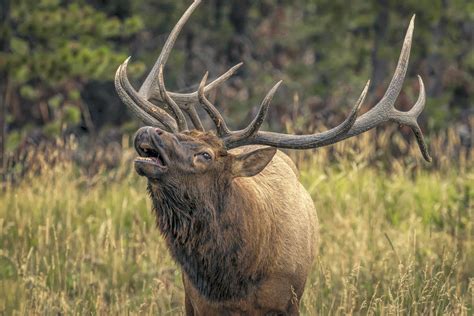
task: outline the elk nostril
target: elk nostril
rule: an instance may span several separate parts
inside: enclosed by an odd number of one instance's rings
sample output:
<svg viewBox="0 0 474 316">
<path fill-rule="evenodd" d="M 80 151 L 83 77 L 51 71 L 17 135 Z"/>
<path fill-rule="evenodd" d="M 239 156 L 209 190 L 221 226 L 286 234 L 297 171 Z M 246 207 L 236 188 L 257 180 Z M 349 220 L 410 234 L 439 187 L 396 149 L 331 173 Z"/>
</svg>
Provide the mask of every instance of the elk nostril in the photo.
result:
<svg viewBox="0 0 474 316">
<path fill-rule="evenodd" d="M 162 135 L 164 131 L 163 130 L 159 128 L 155 128 L 155 131 L 158 135 Z"/>
</svg>

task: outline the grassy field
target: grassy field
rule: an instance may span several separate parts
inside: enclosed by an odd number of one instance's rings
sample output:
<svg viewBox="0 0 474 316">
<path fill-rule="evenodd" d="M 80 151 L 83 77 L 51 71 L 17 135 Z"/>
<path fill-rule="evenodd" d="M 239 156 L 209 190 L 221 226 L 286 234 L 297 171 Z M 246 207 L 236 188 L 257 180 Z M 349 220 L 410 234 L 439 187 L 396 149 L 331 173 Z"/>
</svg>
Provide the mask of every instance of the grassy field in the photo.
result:
<svg viewBox="0 0 474 316">
<path fill-rule="evenodd" d="M 422 162 L 416 149 L 405 145 L 401 139 L 382 135 L 377 138 L 371 133 L 354 141 L 350 141 L 331 148 L 293 155 L 300 167 L 302 181 L 313 197 L 320 218 L 322 243 L 301 304 L 303 315 L 354 314 L 399 315 L 412 314 L 434 315 L 439 314 L 472 315 L 474 303 L 474 242 L 473 229 L 474 165 L 467 153 L 456 149 L 459 145 L 453 133 L 431 140 L 431 147 L 436 162 L 430 166 Z M 6 187 L 0 194 L 0 315 L 114 314 L 183 315 L 183 292 L 179 270 L 170 257 L 156 228 L 145 191 L 146 181 L 134 174 L 131 162 L 132 152 L 126 149 L 120 169 L 103 171 L 94 176 L 86 176 L 71 163 L 63 163 L 53 167 L 43 167 L 41 174 L 28 176 L 18 185 Z M 396 159 L 382 150 L 394 142 L 404 154 Z"/>
</svg>

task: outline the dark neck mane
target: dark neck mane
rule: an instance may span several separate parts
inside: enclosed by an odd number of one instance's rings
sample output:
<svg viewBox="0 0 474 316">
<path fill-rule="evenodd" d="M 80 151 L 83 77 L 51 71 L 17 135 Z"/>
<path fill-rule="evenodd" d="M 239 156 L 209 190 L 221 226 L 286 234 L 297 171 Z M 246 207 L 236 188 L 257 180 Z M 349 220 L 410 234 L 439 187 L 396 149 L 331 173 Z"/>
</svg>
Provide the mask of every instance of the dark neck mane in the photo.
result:
<svg viewBox="0 0 474 316">
<path fill-rule="evenodd" d="M 149 190 L 152 198 L 158 226 L 165 239 L 173 257 L 181 266 L 188 279 L 203 296 L 212 301 L 222 301 L 241 298 L 247 295 L 250 286 L 257 284 L 261 277 L 261 273 L 249 272 L 251 263 L 244 259 L 242 238 L 243 226 L 236 223 L 242 223 L 242 212 L 236 211 L 232 209 L 236 195 L 232 186 L 227 185 L 211 192 L 208 196 L 203 196 L 198 192 L 185 192 L 171 185 L 161 186 L 158 193 L 149 186 Z M 241 206 L 243 202 L 240 198 L 239 205 Z"/>
</svg>

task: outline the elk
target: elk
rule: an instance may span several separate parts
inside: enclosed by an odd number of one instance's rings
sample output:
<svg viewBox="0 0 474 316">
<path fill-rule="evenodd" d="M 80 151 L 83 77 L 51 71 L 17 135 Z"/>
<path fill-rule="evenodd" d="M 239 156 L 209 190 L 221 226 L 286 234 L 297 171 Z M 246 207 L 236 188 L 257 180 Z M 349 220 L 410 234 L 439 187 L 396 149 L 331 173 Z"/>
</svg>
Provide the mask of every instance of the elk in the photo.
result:
<svg viewBox="0 0 474 316">
<path fill-rule="evenodd" d="M 260 131 L 271 101 L 282 82 L 277 83 L 265 97 L 255 118 L 244 130 L 231 131 L 222 116 L 206 96 L 208 92 L 223 84 L 242 64 L 237 65 L 207 85 L 208 73 L 204 75 L 197 91 L 185 94 L 169 92 L 165 87 L 163 70 L 178 35 L 200 1 L 195 0 L 182 16 L 170 34 L 153 68 L 137 92 L 126 77 L 129 58 L 117 69 L 115 80 L 116 89 L 121 99 L 135 115 L 147 125 L 136 132 L 134 146 L 139 155 L 134 164 L 139 175 L 146 177 L 158 227 L 173 258 L 181 266 L 185 293 L 185 310 L 187 315 L 299 315 L 299 302 L 318 247 L 318 222 L 315 207 L 309 194 L 299 181 L 297 168 L 290 158 L 279 149 L 310 149 L 330 145 L 365 132 L 385 122 L 392 121 L 412 128 L 422 154 L 427 161 L 431 159 L 417 120 L 425 105 L 425 92 L 422 78 L 418 76 L 420 88 L 418 100 L 410 111 L 404 113 L 394 108 L 394 104 L 401 90 L 407 69 L 414 26 L 414 16 L 409 24 L 395 73 L 384 96 L 371 110 L 360 116 L 358 112 L 365 99 L 369 87 L 368 83 L 345 121 L 330 130 L 310 135 L 293 135 Z M 195 106 L 201 107 L 215 126 L 215 131 L 205 131 Z"/>
</svg>

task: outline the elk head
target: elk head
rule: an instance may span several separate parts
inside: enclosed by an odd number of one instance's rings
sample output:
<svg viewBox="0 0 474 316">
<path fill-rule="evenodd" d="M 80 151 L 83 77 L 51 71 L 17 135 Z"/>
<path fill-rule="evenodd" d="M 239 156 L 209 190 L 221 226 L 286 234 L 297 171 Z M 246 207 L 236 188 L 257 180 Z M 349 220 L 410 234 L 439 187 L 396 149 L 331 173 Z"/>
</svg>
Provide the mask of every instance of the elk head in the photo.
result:
<svg viewBox="0 0 474 316">
<path fill-rule="evenodd" d="M 208 183 L 217 178 L 226 179 L 256 175 L 270 162 L 276 151 L 275 147 L 259 148 L 246 153 L 235 155 L 228 153 L 224 144 L 219 138 L 212 133 L 197 131 L 188 131 L 180 133 L 169 133 L 157 127 L 144 127 L 137 132 L 134 142 L 136 150 L 141 156 L 135 160 L 136 171 L 140 174 L 155 182 L 175 181 L 187 183 L 194 182 L 198 184 Z"/>
<path fill-rule="evenodd" d="M 370 111 L 358 117 L 358 112 L 365 99 L 371 81 L 366 84 L 360 97 L 345 121 L 339 125 L 325 132 L 307 135 L 292 135 L 260 131 L 271 101 L 280 85 L 281 81 L 272 88 L 264 99 L 254 120 L 243 130 L 231 131 L 215 106 L 206 98 L 206 94 L 226 81 L 242 64 L 238 64 L 206 86 L 208 74 L 206 73 L 197 91 L 186 94 L 167 92 L 163 76 L 163 69 L 179 33 L 200 1 L 195 0 L 181 18 L 170 34 L 158 59 L 138 92 L 132 86 L 127 77 L 128 59 L 118 68 L 115 79 L 115 86 L 123 102 L 146 124 L 153 127 L 145 127 L 136 134 L 135 146 L 141 157 L 135 161 L 137 172 L 153 181 L 163 181 L 174 177 L 183 181 L 201 179 L 207 175 L 226 175 L 230 177 L 253 176 L 262 170 L 272 158 L 275 153 L 274 149 L 258 149 L 241 156 L 233 156 L 226 150 L 246 145 L 266 145 L 274 148 L 307 149 L 330 145 L 365 132 L 383 123 L 390 121 L 411 127 L 415 135 L 422 154 L 427 162 L 431 159 L 417 120 L 425 105 L 425 91 L 423 81 L 418 75 L 420 90 L 418 100 L 409 112 L 401 112 L 395 108 L 394 104 L 402 88 L 408 65 L 414 26 L 414 16 L 410 22 L 396 69 L 385 95 Z M 205 131 L 195 108 L 197 105 L 202 107 L 212 120 L 215 126 L 215 133 Z M 188 116 L 194 127 L 190 130 L 185 114 Z"/>
</svg>

